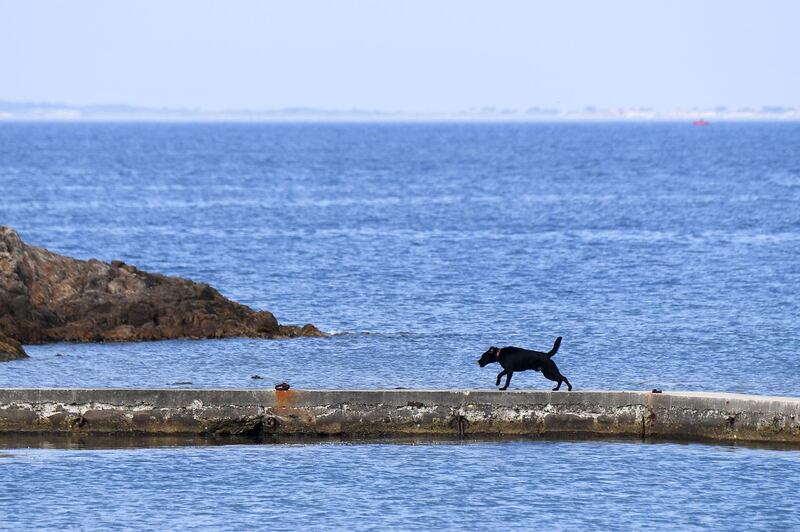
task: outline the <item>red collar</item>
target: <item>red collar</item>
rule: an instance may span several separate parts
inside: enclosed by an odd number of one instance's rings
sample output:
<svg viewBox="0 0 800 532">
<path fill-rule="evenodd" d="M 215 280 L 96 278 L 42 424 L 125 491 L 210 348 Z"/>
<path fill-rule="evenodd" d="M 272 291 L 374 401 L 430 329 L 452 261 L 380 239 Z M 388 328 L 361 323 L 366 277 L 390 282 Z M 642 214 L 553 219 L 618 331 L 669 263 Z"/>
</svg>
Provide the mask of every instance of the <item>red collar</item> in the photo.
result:
<svg viewBox="0 0 800 532">
<path fill-rule="evenodd" d="M 502 348 L 497 348 L 496 351 L 495 355 L 498 360 L 500 357 L 501 352 Z"/>
</svg>

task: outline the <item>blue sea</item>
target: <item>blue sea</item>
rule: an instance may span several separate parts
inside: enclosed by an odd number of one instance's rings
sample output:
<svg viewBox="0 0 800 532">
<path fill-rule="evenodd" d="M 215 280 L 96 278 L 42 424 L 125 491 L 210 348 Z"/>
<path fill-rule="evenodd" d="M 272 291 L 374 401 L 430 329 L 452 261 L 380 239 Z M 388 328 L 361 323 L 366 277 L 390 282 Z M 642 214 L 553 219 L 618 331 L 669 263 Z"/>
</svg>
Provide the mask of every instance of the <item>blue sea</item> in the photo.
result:
<svg viewBox="0 0 800 532">
<path fill-rule="evenodd" d="M 196 387 L 268 387 L 285 380 L 297 388 L 491 388 L 496 372 L 474 362 L 492 344 L 548 349 L 557 335 L 565 338 L 555 361 L 577 389 L 696 390 L 800 396 L 800 123 L 717 123 L 701 128 L 682 123 L 113 124 L 0 123 L 0 223 L 16 228 L 26 242 L 78 258 L 120 259 L 144 269 L 210 283 L 228 297 L 275 314 L 281 323 L 313 323 L 331 334 L 329 338 L 276 341 L 245 339 L 25 346 L 32 358 L 0 365 L 0 387 L 162 387 L 185 381 Z M 800 451 L 695 444 L 567 441 L 449 442 L 418 441 L 411 444 L 372 443 L 91 448 L 44 444 L 29 448 L 7 443 L 0 452 L 0 527 L 16 528 L 443 528 L 447 529 L 770 528 L 799 528 Z M 551 388 L 539 373 L 515 374 L 511 389 Z"/>
</svg>

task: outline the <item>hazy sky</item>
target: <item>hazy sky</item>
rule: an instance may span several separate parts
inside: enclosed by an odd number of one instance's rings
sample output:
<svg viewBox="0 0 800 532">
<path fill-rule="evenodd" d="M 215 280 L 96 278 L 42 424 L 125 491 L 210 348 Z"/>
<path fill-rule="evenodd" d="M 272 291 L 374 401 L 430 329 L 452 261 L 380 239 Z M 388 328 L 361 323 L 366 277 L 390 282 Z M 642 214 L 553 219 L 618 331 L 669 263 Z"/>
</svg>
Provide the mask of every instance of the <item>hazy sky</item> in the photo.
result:
<svg viewBox="0 0 800 532">
<path fill-rule="evenodd" d="M 267 109 L 295 106 L 341 109 L 356 108 L 390 111 L 450 111 L 487 106 L 522 109 L 537 106 L 575 109 L 591 105 L 603 107 L 650 107 L 660 110 L 694 107 L 778 105 L 800 107 L 800 0 L 634 0 L 468 1 L 464 0 L 380 1 L 328 0 L 243 1 L 147 0 L 56 1 L 0 0 L 0 99 L 80 104 L 109 103 L 213 109 Z"/>
</svg>

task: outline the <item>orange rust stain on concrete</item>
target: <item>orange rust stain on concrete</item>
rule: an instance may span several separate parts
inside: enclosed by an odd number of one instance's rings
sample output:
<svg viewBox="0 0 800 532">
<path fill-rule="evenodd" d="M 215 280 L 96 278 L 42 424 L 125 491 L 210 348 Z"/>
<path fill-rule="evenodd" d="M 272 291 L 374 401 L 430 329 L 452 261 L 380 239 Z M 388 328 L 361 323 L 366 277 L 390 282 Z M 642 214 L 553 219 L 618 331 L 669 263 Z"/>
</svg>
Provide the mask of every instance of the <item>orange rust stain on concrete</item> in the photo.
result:
<svg viewBox="0 0 800 532">
<path fill-rule="evenodd" d="M 294 405 L 296 401 L 296 392 L 292 390 L 276 390 L 275 393 L 276 408 L 285 408 L 290 407 Z"/>
</svg>

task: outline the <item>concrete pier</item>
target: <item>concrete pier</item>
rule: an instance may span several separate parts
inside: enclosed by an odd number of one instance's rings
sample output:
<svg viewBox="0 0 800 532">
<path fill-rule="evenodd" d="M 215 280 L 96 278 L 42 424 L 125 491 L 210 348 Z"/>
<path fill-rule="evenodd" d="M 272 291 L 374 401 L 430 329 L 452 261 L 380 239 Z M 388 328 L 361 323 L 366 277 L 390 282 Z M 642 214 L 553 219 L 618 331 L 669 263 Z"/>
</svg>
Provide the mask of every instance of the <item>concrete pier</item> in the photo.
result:
<svg viewBox="0 0 800 532">
<path fill-rule="evenodd" d="M 405 436 L 535 436 L 584 435 L 619 437 L 702 439 L 725 441 L 800 443 L 800 398 L 757 396 L 724 393 L 593 391 L 581 392 L 452 390 L 296 390 L 280 391 L 257 389 L 0 389 L 0 433 L 188 435 L 214 435 L 386 437 Z"/>
</svg>

